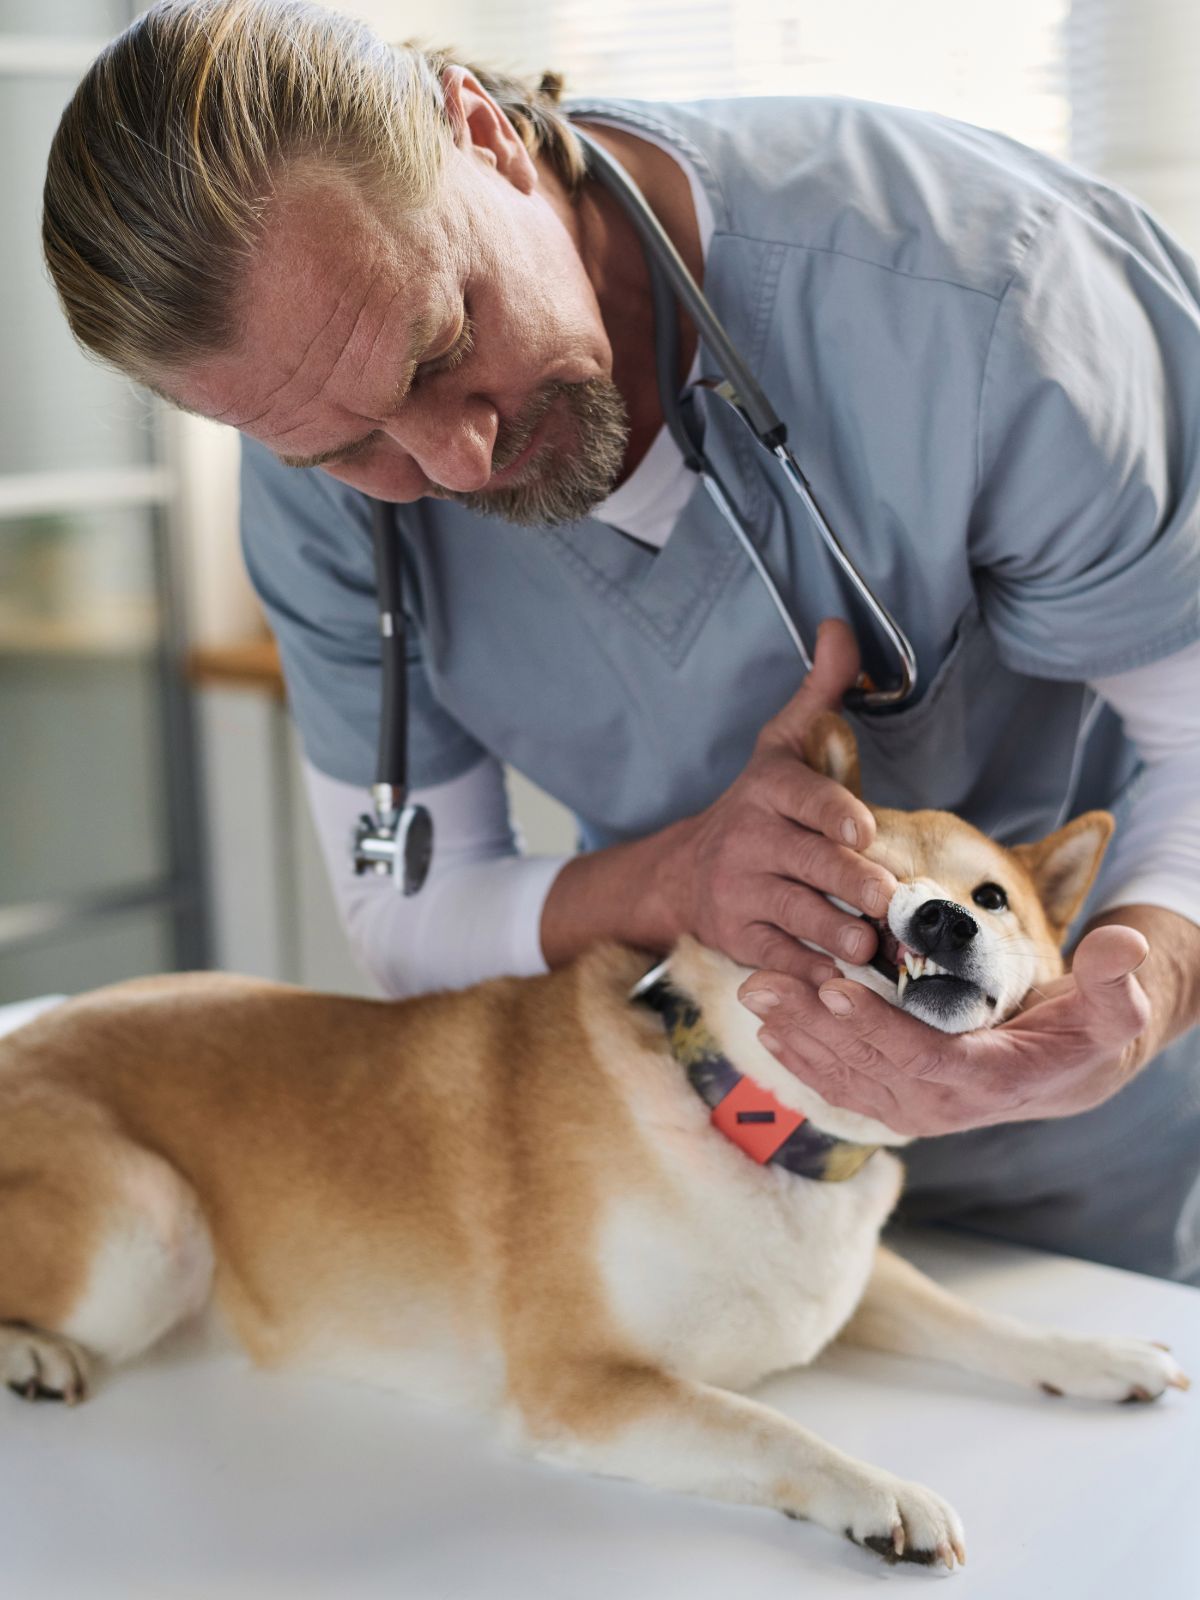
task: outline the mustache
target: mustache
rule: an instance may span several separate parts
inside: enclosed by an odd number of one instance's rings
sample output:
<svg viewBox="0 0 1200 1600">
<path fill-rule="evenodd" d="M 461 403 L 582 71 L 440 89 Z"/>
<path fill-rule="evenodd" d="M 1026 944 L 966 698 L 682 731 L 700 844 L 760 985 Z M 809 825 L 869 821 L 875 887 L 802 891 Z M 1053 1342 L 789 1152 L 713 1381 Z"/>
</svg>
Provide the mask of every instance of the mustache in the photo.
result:
<svg viewBox="0 0 1200 1600">
<path fill-rule="evenodd" d="M 527 463 L 522 481 L 500 488 L 461 492 L 432 487 L 430 493 L 436 498 L 454 502 L 480 514 L 497 517 L 519 527 L 554 527 L 581 520 L 609 493 L 619 474 L 628 438 L 628 414 L 619 391 L 610 380 L 592 379 L 577 384 L 556 379 L 538 390 L 510 423 L 501 423 L 492 454 L 492 472 L 503 471 L 520 457 L 549 410 L 561 401 L 574 421 L 574 437 L 556 449 L 542 449 L 540 461 Z"/>
<path fill-rule="evenodd" d="M 562 394 L 568 393 L 578 386 L 556 379 L 544 386 L 526 405 L 513 422 L 504 424 L 498 432 L 492 455 L 492 472 L 498 473 L 513 463 L 526 447 L 540 423 Z M 435 483 L 432 487 L 435 494 L 448 499 L 460 499 L 459 492 Z"/>
<path fill-rule="evenodd" d="M 502 471 L 519 457 L 543 419 L 562 394 L 571 390 L 575 386 L 562 381 L 553 381 L 545 386 L 523 410 L 515 422 L 500 431 L 493 451 L 492 464 L 494 472 Z"/>
</svg>

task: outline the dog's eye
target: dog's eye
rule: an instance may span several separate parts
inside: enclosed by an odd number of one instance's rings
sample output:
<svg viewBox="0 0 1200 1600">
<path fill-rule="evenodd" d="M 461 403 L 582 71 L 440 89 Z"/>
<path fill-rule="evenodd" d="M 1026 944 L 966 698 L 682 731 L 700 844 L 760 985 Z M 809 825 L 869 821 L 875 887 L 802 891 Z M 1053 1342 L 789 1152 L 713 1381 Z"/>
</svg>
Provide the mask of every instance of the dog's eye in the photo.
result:
<svg viewBox="0 0 1200 1600">
<path fill-rule="evenodd" d="M 994 883 L 989 882 L 981 885 L 973 892 L 973 901 L 982 908 L 991 911 L 996 911 L 1008 908 L 1008 896 L 1002 887 Z"/>
</svg>

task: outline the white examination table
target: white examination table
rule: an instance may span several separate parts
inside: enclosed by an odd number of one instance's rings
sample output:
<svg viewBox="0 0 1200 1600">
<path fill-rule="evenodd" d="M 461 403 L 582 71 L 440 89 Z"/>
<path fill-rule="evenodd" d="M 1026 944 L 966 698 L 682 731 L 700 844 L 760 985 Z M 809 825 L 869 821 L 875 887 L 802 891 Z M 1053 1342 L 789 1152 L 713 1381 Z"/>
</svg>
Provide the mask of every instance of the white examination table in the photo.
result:
<svg viewBox="0 0 1200 1600">
<path fill-rule="evenodd" d="M 479 1422 L 425 1411 L 397 1396 L 319 1379 L 261 1373 L 193 1327 L 134 1366 L 103 1378 L 82 1408 L 26 1403 L 0 1389 L 0 1600 L 498 1600 L 787 1600 L 876 1595 L 888 1583 L 913 1596 L 945 1581 L 960 1600 L 1053 1596 L 1055 1600 L 1196 1600 L 1200 1592 L 1200 1292 L 1140 1276 L 958 1235 L 925 1233 L 904 1239 L 904 1253 L 978 1303 L 1076 1330 L 1136 1334 L 1166 1341 L 1198 1386 L 1149 1406 L 1101 1406 L 1018 1391 L 926 1363 L 835 1347 L 810 1370 L 773 1381 L 761 1393 L 840 1447 L 939 1490 L 956 1505 L 967 1527 L 969 1566 L 951 1576 L 906 1565 L 890 1569 L 844 1540 L 766 1511 L 727 1507 L 570 1473 L 507 1456 Z"/>
</svg>

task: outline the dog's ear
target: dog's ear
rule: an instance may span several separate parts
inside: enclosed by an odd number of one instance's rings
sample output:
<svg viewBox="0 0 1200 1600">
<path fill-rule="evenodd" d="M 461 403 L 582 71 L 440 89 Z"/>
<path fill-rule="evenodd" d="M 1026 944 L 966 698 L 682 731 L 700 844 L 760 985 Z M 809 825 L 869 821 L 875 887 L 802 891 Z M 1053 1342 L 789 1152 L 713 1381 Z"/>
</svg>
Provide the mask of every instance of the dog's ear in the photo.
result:
<svg viewBox="0 0 1200 1600">
<path fill-rule="evenodd" d="M 1115 826 L 1114 818 L 1106 811 L 1095 810 L 1085 813 L 1037 843 L 1016 846 L 1012 852 L 1022 863 L 1033 878 L 1048 919 L 1055 931 L 1062 935 L 1080 907 L 1094 880 Z"/>
<path fill-rule="evenodd" d="M 825 711 L 818 714 L 806 733 L 804 743 L 804 759 L 807 765 L 845 787 L 861 800 L 861 774 L 856 739 L 848 723 L 835 712 Z"/>
</svg>

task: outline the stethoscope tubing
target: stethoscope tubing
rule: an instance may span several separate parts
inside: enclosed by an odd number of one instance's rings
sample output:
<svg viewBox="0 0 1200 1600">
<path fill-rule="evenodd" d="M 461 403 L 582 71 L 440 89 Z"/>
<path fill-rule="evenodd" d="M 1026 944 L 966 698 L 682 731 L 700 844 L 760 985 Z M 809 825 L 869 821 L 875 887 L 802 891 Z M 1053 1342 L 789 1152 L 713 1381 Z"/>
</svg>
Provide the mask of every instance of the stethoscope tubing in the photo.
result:
<svg viewBox="0 0 1200 1600">
<path fill-rule="evenodd" d="M 812 669 L 812 657 L 770 573 L 749 536 L 729 494 L 701 445 L 702 428 L 696 413 L 696 396 L 706 392 L 730 406 L 761 447 L 774 456 L 816 527 L 819 536 L 890 643 L 900 665 L 900 677 L 894 686 L 852 689 L 845 699 L 850 708 L 893 709 L 911 698 L 917 684 L 917 660 L 910 640 L 883 602 L 872 591 L 826 519 L 788 443 L 787 430 L 654 213 L 621 165 L 578 125 L 573 130 L 586 149 L 590 173 L 617 198 L 642 243 L 650 276 L 654 312 L 657 380 L 665 422 L 690 469 L 700 475 L 715 505 L 743 548 L 770 597 L 806 672 Z M 679 341 L 674 296 L 678 298 L 713 355 L 722 380 L 704 379 L 679 396 Z"/>
<path fill-rule="evenodd" d="M 902 668 L 898 686 L 851 690 L 846 703 L 870 708 L 896 705 L 911 695 L 918 679 L 915 654 L 905 633 L 870 588 L 828 524 L 787 442 L 787 431 L 659 221 L 622 167 L 585 130 L 574 128 L 585 148 L 590 172 L 617 198 L 643 245 L 650 274 L 655 320 L 656 369 L 664 419 L 689 468 L 700 476 L 711 499 L 737 539 L 767 591 L 806 672 L 812 669 L 812 656 L 717 471 L 700 445 L 701 424 L 695 413 L 697 395 L 707 393 L 729 405 L 763 448 L 773 455 L 810 516 L 828 550 L 892 644 Z M 372 531 L 379 600 L 382 688 L 376 787 L 387 785 L 399 810 L 407 798 L 407 666 L 400 549 L 392 503 L 372 501 Z M 679 345 L 675 298 L 684 306 L 725 378 L 701 381 L 681 397 L 678 391 Z"/>
<path fill-rule="evenodd" d="M 376 500 L 372 502 L 372 529 L 378 598 L 382 680 L 381 689 L 381 713 L 375 783 L 392 786 L 399 806 L 403 804 L 407 791 L 407 734 L 408 716 L 406 630 L 401 569 L 401 551 L 393 503 Z"/>
</svg>

